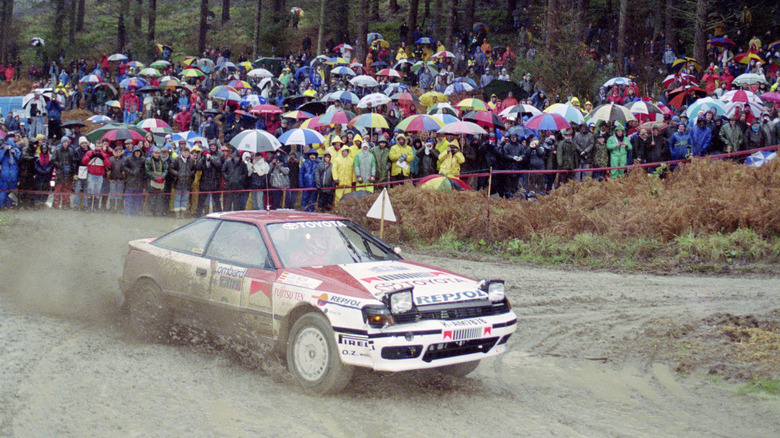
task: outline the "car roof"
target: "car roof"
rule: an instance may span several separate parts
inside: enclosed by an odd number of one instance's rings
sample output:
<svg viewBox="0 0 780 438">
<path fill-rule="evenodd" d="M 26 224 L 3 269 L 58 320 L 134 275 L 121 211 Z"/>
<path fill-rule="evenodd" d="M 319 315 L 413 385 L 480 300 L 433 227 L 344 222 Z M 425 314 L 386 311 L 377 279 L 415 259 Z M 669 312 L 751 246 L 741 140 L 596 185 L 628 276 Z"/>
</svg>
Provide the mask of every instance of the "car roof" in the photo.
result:
<svg viewBox="0 0 780 438">
<path fill-rule="evenodd" d="M 322 213 L 296 211 L 296 210 L 281 209 L 268 211 L 264 210 L 233 211 L 231 212 L 211 213 L 206 217 L 254 223 L 261 226 L 265 224 L 305 221 L 338 220 L 349 220 L 340 216 Z"/>
</svg>

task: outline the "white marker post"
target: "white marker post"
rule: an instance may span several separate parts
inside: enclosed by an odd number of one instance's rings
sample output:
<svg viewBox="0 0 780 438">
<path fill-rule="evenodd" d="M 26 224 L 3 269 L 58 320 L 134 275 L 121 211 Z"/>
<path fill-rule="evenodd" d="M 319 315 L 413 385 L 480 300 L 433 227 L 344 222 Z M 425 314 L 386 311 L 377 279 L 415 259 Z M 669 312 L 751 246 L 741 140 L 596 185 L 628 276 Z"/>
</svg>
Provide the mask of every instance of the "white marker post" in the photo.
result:
<svg viewBox="0 0 780 438">
<path fill-rule="evenodd" d="M 393 210 L 387 190 L 385 187 L 382 192 L 371 207 L 367 213 L 366 216 L 370 218 L 380 219 L 380 238 L 383 239 L 384 221 L 386 220 L 396 222 L 396 217 Z"/>
</svg>

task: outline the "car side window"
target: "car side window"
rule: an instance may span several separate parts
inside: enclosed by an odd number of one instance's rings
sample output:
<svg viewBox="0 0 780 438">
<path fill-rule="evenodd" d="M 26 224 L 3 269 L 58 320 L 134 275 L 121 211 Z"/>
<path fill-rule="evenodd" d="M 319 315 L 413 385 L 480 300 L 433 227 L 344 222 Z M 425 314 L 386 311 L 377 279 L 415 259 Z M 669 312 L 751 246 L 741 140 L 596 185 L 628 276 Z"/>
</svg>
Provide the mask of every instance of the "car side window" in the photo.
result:
<svg viewBox="0 0 780 438">
<path fill-rule="evenodd" d="M 209 239 L 218 225 L 220 221 L 204 218 L 169 233 L 155 240 L 153 244 L 160 247 L 172 250 L 198 255 L 203 255 Z"/>
<path fill-rule="evenodd" d="M 206 252 L 206 257 L 213 258 L 217 260 L 238 265 L 272 269 L 273 265 L 270 259 L 267 247 L 258 228 L 251 224 L 236 222 L 224 221 L 215 234 Z"/>
</svg>

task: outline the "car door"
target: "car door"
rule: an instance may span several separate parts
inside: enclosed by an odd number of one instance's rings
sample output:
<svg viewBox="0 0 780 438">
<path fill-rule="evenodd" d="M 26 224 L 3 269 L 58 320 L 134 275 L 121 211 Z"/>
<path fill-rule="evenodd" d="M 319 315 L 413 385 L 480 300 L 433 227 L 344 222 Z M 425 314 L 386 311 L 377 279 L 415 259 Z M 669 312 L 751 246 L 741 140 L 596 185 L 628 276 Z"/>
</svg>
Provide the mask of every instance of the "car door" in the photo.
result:
<svg viewBox="0 0 780 438">
<path fill-rule="evenodd" d="M 210 301 L 221 318 L 220 325 L 236 328 L 243 332 L 267 336 L 271 334 L 272 326 L 271 287 L 276 276 L 276 270 L 270 257 L 267 247 L 257 226 L 250 223 L 223 221 L 212 239 L 206 252 L 206 257 L 210 259 L 213 273 L 211 282 Z"/>
</svg>

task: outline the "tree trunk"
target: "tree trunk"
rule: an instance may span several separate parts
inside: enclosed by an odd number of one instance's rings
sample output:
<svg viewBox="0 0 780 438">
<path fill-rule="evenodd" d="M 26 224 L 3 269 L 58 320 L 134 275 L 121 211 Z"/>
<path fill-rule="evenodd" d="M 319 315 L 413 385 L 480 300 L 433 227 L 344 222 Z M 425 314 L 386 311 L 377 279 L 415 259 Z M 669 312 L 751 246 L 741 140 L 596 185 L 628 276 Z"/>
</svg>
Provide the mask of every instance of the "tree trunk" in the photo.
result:
<svg viewBox="0 0 780 438">
<path fill-rule="evenodd" d="M 450 0 L 433 0 L 433 12 L 431 26 L 432 30 L 430 37 L 437 41 L 442 39 L 441 35 L 442 35 L 441 31 L 449 22 L 450 17 L 444 18 L 442 11 L 449 12 L 449 8 Z"/>
<path fill-rule="evenodd" d="M 427 20 L 430 14 L 430 4 L 431 0 L 424 0 L 424 12 L 421 27 L 423 31 L 424 32 L 427 25 Z"/>
<path fill-rule="evenodd" d="M 258 55 L 258 49 L 260 37 L 260 24 L 262 20 L 262 0 L 257 0 L 257 12 L 256 16 L 254 33 L 253 46 L 253 59 L 257 59 Z M 322 0 L 323 5 L 325 0 Z"/>
<path fill-rule="evenodd" d="M 695 31 L 694 52 L 694 56 L 699 64 L 702 66 L 706 66 L 707 22 L 707 0 L 697 0 Z"/>
<path fill-rule="evenodd" d="M 208 4 L 208 0 L 201 0 L 200 11 L 200 21 L 198 43 L 198 56 L 202 55 L 206 48 L 207 25 L 207 21 L 209 9 Z"/>
<path fill-rule="evenodd" d="M 77 24 L 77 0 L 70 0 L 68 5 L 70 10 L 69 13 L 68 39 L 69 45 L 74 45 L 75 41 L 75 36 Z"/>
<path fill-rule="evenodd" d="M 379 0 L 369 0 L 369 15 L 371 20 L 375 22 L 379 22 L 380 20 L 379 7 Z"/>
<path fill-rule="evenodd" d="M 323 39 L 324 35 L 325 19 L 325 0 L 320 0 L 320 11 L 318 31 L 317 52 L 317 56 L 322 55 Z"/>
<path fill-rule="evenodd" d="M 76 27 L 77 32 L 80 32 L 84 30 L 85 11 L 86 7 L 86 0 L 79 0 L 78 3 L 77 24 Z"/>
<path fill-rule="evenodd" d="M 137 8 L 133 15 L 133 24 L 132 35 L 136 35 L 141 33 L 142 25 L 142 16 L 143 18 L 142 12 L 144 9 L 143 0 L 137 0 Z"/>
<path fill-rule="evenodd" d="M 445 8 L 446 17 L 445 42 L 445 48 L 449 50 L 453 50 L 453 38 L 455 31 L 455 23 L 457 15 L 458 4 L 458 0 L 450 0 L 446 1 Z M 445 0 L 441 0 L 439 1 L 445 2 Z"/>
<path fill-rule="evenodd" d="M 547 3 L 546 20 L 546 24 L 545 45 L 548 51 L 551 49 L 553 40 L 556 27 L 556 13 L 558 5 L 558 0 L 548 0 Z"/>
<path fill-rule="evenodd" d="M 124 50 L 127 43 L 127 36 L 125 22 L 125 12 L 129 10 L 129 4 L 130 0 L 121 0 L 118 20 L 117 27 L 117 52 L 121 52 Z"/>
<path fill-rule="evenodd" d="M 230 20 L 230 0 L 222 0 L 222 10 L 221 21 L 223 24 Z"/>
<path fill-rule="evenodd" d="M 507 10 L 506 8 L 507 15 L 506 22 L 507 28 L 512 29 L 514 25 L 514 20 L 513 16 L 514 12 L 517 7 L 517 0 L 508 0 L 507 3 Z"/>
<path fill-rule="evenodd" d="M 475 0 L 466 0 L 464 8 L 464 20 L 467 25 L 471 26 L 474 22 Z"/>
<path fill-rule="evenodd" d="M 398 2 L 397 0 L 390 0 L 389 3 L 389 8 L 390 12 L 395 13 L 397 13 L 399 9 Z"/>
<path fill-rule="evenodd" d="M 673 46 L 676 42 L 676 32 L 674 24 L 674 12 L 675 0 L 666 0 L 665 11 L 665 36 L 666 38 L 665 43 Z"/>
<path fill-rule="evenodd" d="M 628 0 L 620 0 L 619 20 L 616 63 L 618 68 L 618 73 L 623 74 L 624 59 L 626 46 L 625 38 L 626 39 L 627 14 L 628 10 Z"/>
<path fill-rule="evenodd" d="M 368 20 L 369 22 L 368 14 L 359 14 L 357 32 L 357 40 L 356 55 L 359 62 L 365 63 L 368 50 L 367 38 L 368 30 Z M 358 9 L 361 11 L 366 11 L 367 7 L 369 7 L 368 2 L 373 2 L 373 0 L 358 0 Z"/>
<path fill-rule="evenodd" d="M 408 44 L 413 43 L 412 38 L 413 33 L 416 29 L 417 25 L 417 19 L 419 4 L 419 0 L 410 0 L 409 10 L 408 17 L 409 25 L 408 34 L 406 39 Z"/>
<path fill-rule="evenodd" d="M 156 10 L 157 0 L 149 0 L 148 23 L 147 31 L 148 37 L 148 42 L 153 45 L 155 40 L 156 26 Z"/>
</svg>

